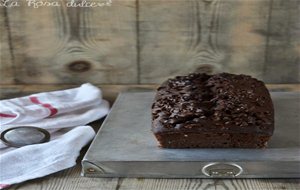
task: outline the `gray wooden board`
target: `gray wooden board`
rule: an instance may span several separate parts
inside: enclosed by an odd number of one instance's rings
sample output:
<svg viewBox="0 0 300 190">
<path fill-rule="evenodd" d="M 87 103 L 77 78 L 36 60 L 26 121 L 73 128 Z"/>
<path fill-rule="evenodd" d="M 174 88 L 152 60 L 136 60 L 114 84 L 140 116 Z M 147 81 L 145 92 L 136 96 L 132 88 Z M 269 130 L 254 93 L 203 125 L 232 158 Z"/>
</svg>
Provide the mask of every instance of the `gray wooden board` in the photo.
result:
<svg viewBox="0 0 300 190">
<path fill-rule="evenodd" d="M 300 177 L 300 142 L 299 138 L 300 130 L 300 92 L 273 92 L 271 93 L 275 108 L 275 132 L 269 144 L 268 148 L 264 149 L 163 149 L 158 147 L 156 140 L 151 132 L 151 106 L 154 96 L 154 92 L 128 92 L 120 94 L 110 113 L 106 119 L 84 158 L 82 162 L 83 168 L 82 175 L 92 177 L 127 177 L 194 178 L 203 178 L 208 176 L 203 174 L 203 167 L 213 163 L 228 165 L 232 164 L 241 167 L 242 173 L 234 177 L 243 178 L 283 178 Z M 229 176 L 213 176 L 216 177 L 231 177 Z"/>
</svg>

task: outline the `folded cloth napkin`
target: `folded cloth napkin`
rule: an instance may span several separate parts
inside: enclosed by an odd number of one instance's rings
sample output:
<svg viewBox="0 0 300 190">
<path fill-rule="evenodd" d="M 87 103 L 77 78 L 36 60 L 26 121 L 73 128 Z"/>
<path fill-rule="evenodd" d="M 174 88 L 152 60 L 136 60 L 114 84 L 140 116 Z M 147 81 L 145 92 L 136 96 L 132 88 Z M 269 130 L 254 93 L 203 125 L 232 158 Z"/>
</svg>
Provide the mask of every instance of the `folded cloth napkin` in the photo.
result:
<svg viewBox="0 0 300 190">
<path fill-rule="evenodd" d="M 28 96 L 0 101 L 0 132 L 13 127 L 24 126 L 36 126 L 47 130 L 51 133 L 51 138 L 50 142 L 40 144 L 30 145 L 18 148 L 7 147 L 4 143 L 0 142 L 0 189 L 7 187 L 13 184 L 40 177 L 71 167 L 76 164 L 76 160 L 82 147 L 91 141 L 95 135 L 94 130 L 89 126 L 84 125 L 103 117 L 109 112 L 109 105 L 107 101 L 102 99 L 101 90 L 88 83 L 76 88 L 72 89 L 35 94 Z"/>
</svg>

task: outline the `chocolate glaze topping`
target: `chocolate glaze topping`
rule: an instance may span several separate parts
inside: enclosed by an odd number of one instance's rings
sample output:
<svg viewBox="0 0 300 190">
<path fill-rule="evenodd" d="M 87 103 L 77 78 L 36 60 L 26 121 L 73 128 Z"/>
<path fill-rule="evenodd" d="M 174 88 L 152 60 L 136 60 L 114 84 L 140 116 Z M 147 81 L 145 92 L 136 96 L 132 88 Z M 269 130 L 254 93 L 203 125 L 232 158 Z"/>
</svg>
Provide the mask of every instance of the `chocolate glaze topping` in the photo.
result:
<svg viewBox="0 0 300 190">
<path fill-rule="evenodd" d="M 215 75 L 199 74 L 191 74 L 187 76 L 179 76 L 173 79 L 170 79 L 163 83 L 157 90 L 157 94 L 154 102 L 152 106 L 152 131 L 155 133 L 169 133 L 181 131 L 188 132 L 202 132 L 249 133 L 256 133 L 269 135 L 273 135 L 274 125 L 274 113 L 272 101 L 269 93 L 263 82 L 246 75 L 237 75 L 225 73 Z"/>
</svg>

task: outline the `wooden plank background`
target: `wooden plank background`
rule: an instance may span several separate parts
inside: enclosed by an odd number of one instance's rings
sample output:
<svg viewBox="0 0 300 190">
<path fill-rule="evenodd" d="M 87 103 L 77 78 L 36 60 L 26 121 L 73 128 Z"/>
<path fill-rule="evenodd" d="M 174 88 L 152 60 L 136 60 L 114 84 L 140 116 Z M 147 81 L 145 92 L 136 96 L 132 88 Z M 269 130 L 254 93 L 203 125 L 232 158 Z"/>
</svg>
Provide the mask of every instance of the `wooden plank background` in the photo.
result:
<svg viewBox="0 0 300 190">
<path fill-rule="evenodd" d="M 6 9 L 2 7 L 0 7 L 0 29 L 1 33 L 0 34 L 1 38 L 0 45 L 0 78 L 1 83 L 13 84 L 14 82 L 14 68 L 12 64 L 12 56 L 10 46 L 9 31 L 7 25 L 8 21 Z"/>
<path fill-rule="evenodd" d="M 0 84 L 77 84 L 85 82 L 91 82 L 95 84 L 145 84 L 160 83 L 167 78 L 192 72 L 205 72 L 209 73 L 226 72 L 249 74 L 263 80 L 268 83 L 300 83 L 300 0 L 146 0 L 112 0 L 112 5 L 98 8 L 41 7 L 37 9 L 23 5 L 19 7 L 0 7 L 0 30 L 1 34 L 0 65 Z M 64 3 L 68 0 L 55 0 Z"/>
</svg>

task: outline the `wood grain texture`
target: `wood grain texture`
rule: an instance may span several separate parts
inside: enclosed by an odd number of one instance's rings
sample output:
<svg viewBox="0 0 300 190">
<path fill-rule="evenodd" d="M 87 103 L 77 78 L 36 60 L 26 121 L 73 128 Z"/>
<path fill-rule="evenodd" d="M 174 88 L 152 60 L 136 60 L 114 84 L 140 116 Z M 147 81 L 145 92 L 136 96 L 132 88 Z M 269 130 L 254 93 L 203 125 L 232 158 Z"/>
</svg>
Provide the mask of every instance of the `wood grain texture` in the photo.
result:
<svg viewBox="0 0 300 190">
<path fill-rule="evenodd" d="M 265 35 L 267 39 L 266 54 L 265 56 L 266 62 L 264 70 L 264 79 L 266 82 L 281 83 L 289 82 L 292 83 L 300 82 L 300 0 L 272 0 L 270 6 L 270 15 L 268 27 L 268 31 Z"/>
<path fill-rule="evenodd" d="M 117 178 L 106 179 L 104 178 L 89 178 L 81 177 L 80 175 L 81 169 L 80 165 L 77 165 L 77 166 L 70 169 L 65 170 L 61 172 L 56 173 L 43 178 L 37 179 L 32 180 L 27 182 L 12 186 L 10 189 L 15 189 L 22 190 L 20 189 L 29 190 L 83 190 L 87 190 L 85 189 L 94 190 L 115 190 L 117 186 L 118 180 Z"/>
<path fill-rule="evenodd" d="M 190 72 L 204 72 L 211 73 L 220 72 L 243 73 L 251 75 L 270 83 L 300 83 L 300 2 L 296 0 L 153 0 L 113 0 L 112 6 L 93 8 L 41 7 L 37 9 L 23 5 L 19 7 L 7 8 L 1 7 L 0 29 L 1 33 L 0 66 L 0 84 L 79 84 L 87 81 L 97 84 L 136 84 L 159 83 L 172 76 L 186 74 Z M 57 0 L 64 6 L 68 0 Z"/>
<path fill-rule="evenodd" d="M 19 7 L 8 10 L 8 15 L 13 45 L 16 69 L 15 76 L 17 83 L 26 84 L 32 84 L 36 83 L 43 84 L 75 84 L 87 81 L 95 83 L 110 84 L 118 83 L 120 84 L 137 82 L 136 39 L 136 17 L 135 0 L 114 0 L 113 5 L 95 8 L 68 8 L 65 6 L 66 0 L 60 0 L 62 6 L 58 7 L 40 7 L 36 9 L 23 5 Z"/>
<path fill-rule="evenodd" d="M 4 7 L 0 7 L 0 38 L 1 36 L 0 45 L 0 84 L 6 84 L 8 83 L 13 84 L 14 82 L 14 69 L 11 51 L 10 46 L 10 38 L 9 33 L 10 31 L 8 25 L 9 19 L 8 21 L 7 13 L 7 9 Z"/>
<path fill-rule="evenodd" d="M 264 61 L 265 37 L 255 31 L 265 31 L 267 28 L 267 19 L 269 0 L 257 1 L 193 0 L 186 1 L 174 0 L 156 0 L 150 1 L 144 0 L 140 0 L 139 7 L 139 14 L 140 28 L 139 32 L 140 40 L 140 51 L 141 83 L 159 83 L 171 76 L 186 74 L 190 72 L 206 72 L 208 73 L 219 72 L 246 73 L 258 78 L 262 78 Z"/>
<path fill-rule="evenodd" d="M 261 179 L 237 179 L 233 180 L 229 179 L 129 179 L 121 179 L 120 186 L 119 190 L 154 190 L 152 189 L 161 190 L 176 190 L 174 189 L 183 190 L 248 190 L 252 189 L 259 190 L 273 190 L 282 189 L 295 190 L 299 189 L 300 185 L 300 180 L 287 180 L 281 179 L 283 180 Z"/>
</svg>

